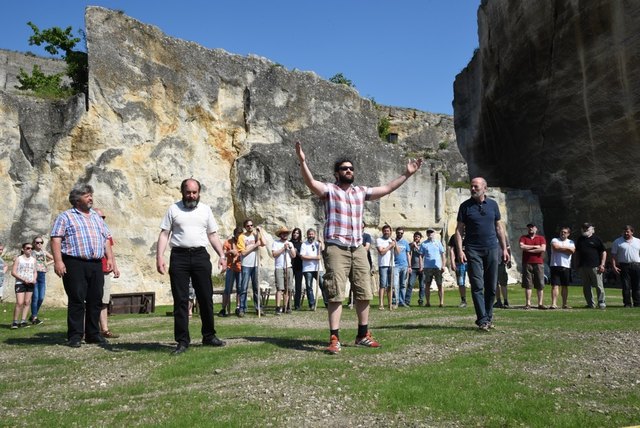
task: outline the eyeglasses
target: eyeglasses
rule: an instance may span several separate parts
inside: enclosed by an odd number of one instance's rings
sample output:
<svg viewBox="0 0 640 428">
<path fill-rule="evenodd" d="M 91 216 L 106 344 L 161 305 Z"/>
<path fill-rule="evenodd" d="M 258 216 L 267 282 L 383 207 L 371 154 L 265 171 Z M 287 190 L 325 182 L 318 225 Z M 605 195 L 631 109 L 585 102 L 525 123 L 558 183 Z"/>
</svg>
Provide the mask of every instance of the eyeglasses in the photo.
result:
<svg viewBox="0 0 640 428">
<path fill-rule="evenodd" d="M 352 172 L 354 171 L 354 167 L 352 166 L 342 166 L 338 168 L 340 169 L 338 170 L 343 171 L 352 171 Z"/>
<path fill-rule="evenodd" d="M 43 244 L 43 241 L 35 241 L 35 244 Z"/>
</svg>

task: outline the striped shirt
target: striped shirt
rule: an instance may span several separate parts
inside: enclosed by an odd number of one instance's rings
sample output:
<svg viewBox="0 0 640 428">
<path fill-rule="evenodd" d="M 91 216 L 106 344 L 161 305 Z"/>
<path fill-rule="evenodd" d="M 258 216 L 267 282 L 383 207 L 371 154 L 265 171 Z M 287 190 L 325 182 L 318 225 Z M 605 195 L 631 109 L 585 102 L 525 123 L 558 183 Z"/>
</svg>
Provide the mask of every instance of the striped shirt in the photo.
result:
<svg viewBox="0 0 640 428">
<path fill-rule="evenodd" d="M 84 259 L 90 259 L 94 260 L 101 259 L 105 256 L 105 245 L 110 233 L 103 219 L 94 210 L 90 210 L 90 214 L 88 217 L 76 208 L 72 208 L 61 213 L 54 222 L 50 236 L 62 238 L 61 245 L 61 250 L 63 254 Z"/>
<path fill-rule="evenodd" d="M 325 183 L 326 189 L 324 197 L 325 203 L 325 215 L 326 221 L 324 229 L 325 242 L 337 244 L 352 247 L 357 247 L 362 245 L 364 201 L 370 198 L 372 188 L 361 186 L 350 186 L 346 191 L 341 189 L 339 186 L 333 183 Z"/>
</svg>

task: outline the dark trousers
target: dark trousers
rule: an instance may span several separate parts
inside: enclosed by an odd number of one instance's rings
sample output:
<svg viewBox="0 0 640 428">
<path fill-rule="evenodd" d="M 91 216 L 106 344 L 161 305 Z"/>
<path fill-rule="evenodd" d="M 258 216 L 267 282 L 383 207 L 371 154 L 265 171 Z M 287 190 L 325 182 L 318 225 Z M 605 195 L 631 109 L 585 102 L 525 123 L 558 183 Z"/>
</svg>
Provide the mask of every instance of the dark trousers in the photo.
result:
<svg viewBox="0 0 640 428">
<path fill-rule="evenodd" d="M 62 254 L 62 259 L 66 268 L 66 273 L 62 278 L 64 288 L 68 298 L 67 324 L 68 328 L 67 337 L 70 341 L 81 340 L 83 335 L 90 340 L 98 338 L 100 333 L 99 328 L 99 317 L 102 306 L 102 299 L 104 283 L 101 260 L 84 260 Z"/>
<path fill-rule="evenodd" d="M 625 306 L 632 305 L 636 307 L 640 305 L 640 265 L 633 263 L 620 263 L 623 303 Z"/>
<path fill-rule="evenodd" d="M 472 297 L 477 318 L 476 323 L 479 326 L 483 324 L 492 322 L 493 318 L 493 305 L 495 297 L 496 288 L 498 273 L 498 266 L 500 259 L 501 252 L 500 247 L 492 249 L 476 250 L 466 248 L 465 252 L 467 260 L 467 267 L 470 281 Z"/>
<path fill-rule="evenodd" d="M 190 279 L 197 298 L 202 326 L 201 331 L 204 342 L 211 340 L 215 334 L 213 312 L 213 290 L 211 277 L 212 267 L 209 254 L 204 247 L 193 249 L 185 249 L 176 247 L 171 250 L 169 273 L 174 304 L 174 335 L 176 342 L 188 347 L 190 343 L 188 310 L 189 302 L 189 283 Z"/>
<path fill-rule="evenodd" d="M 295 288 L 294 295 L 294 309 L 300 309 L 302 297 L 302 285 L 303 273 L 302 271 L 294 270 L 294 284 Z"/>
</svg>

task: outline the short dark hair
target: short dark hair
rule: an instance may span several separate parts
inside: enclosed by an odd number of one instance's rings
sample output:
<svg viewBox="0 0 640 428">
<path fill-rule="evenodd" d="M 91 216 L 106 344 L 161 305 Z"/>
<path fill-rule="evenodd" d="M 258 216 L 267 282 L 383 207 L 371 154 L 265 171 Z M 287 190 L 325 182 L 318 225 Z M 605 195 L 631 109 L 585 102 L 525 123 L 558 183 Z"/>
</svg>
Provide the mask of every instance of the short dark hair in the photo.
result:
<svg viewBox="0 0 640 428">
<path fill-rule="evenodd" d="M 243 223 L 243 227 L 245 227 L 245 229 L 248 222 L 252 222 L 253 224 L 253 221 L 252 220 L 248 218 L 249 219 L 245 219 Z"/>
<path fill-rule="evenodd" d="M 339 171 L 340 166 L 344 163 L 351 163 L 353 166 L 353 162 L 348 158 L 344 157 L 343 158 L 339 158 L 335 161 L 334 166 L 334 173 Z"/>
<path fill-rule="evenodd" d="M 625 225 L 624 230 L 628 230 L 632 232 L 633 233 L 635 232 L 634 227 L 630 225 Z"/>
<path fill-rule="evenodd" d="M 201 188 L 201 185 L 199 181 L 193 178 L 187 178 L 189 179 L 184 179 L 181 184 L 180 189 L 180 190 L 182 194 L 185 190 L 186 186 L 189 181 L 193 181 L 197 184 L 198 188 L 198 192 L 200 192 Z"/>
<path fill-rule="evenodd" d="M 92 186 L 88 184 L 84 183 L 77 183 L 72 189 L 69 194 L 68 199 L 71 205 L 75 207 L 77 203 L 83 195 L 88 194 L 93 194 L 94 190 Z"/>
</svg>

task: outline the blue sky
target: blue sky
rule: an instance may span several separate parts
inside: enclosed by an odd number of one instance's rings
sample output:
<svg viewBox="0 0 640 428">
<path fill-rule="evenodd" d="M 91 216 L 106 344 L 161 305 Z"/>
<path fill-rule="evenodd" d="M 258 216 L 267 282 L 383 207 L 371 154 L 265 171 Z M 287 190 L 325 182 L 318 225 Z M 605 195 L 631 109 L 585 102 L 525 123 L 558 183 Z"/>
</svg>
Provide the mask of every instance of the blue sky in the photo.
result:
<svg viewBox="0 0 640 428">
<path fill-rule="evenodd" d="M 84 8 L 88 5 L 97 5 L 119 10 L 140 21 L 157 26 L 168 35 L 196 42 L 208 48 L 222 48 L 229 52 L 244 55 L 251 53 L 268 58 L 288 68 L 312 71 L 327 79 L 340 71 L 353 82 L 362 96 L 372 97 L 380 104 L 414 108 L 430 112 L 452 114 L 453 83 L 455 76 L 466 66 L 478 44 L 476 15 L 480 0 L 246 0 L 241 1 L 193 0 L 172 1 L 162 0 L 60 0 L 22 0 L 3 2 L 0 18 L 0 48 L 46 54 L 40 48 L 27 45 L 31 30 L 25 23 L 31 20 L 41 29 L 53 26 L 84 28 Z"/>
</svg>

